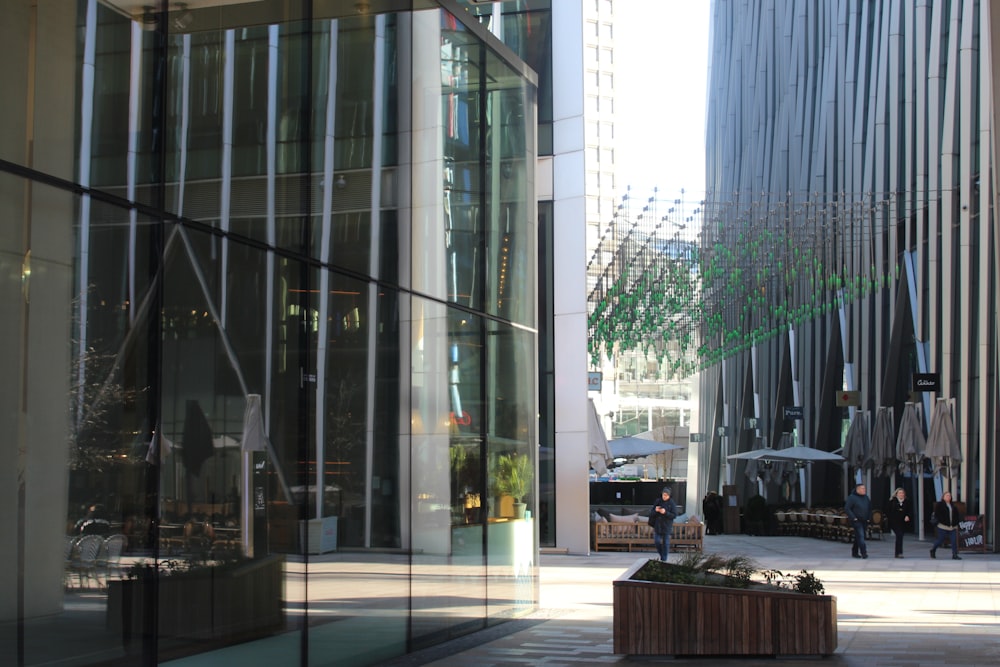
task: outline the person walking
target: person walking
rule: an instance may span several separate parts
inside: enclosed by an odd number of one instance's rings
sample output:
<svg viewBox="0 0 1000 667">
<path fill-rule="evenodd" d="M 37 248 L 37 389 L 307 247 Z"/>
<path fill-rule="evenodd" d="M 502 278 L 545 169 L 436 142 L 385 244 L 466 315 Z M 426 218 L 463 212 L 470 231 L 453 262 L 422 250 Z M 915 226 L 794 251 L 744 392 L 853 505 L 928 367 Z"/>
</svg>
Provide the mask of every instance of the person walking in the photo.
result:
<svg viewBox="0 0 1000 667">
<path fill-rule="evenodd" d="M 854 540 L 852 546 L 852 557 L 868 559 L 867 547 L 865 539 L 867 526 L 871 516 L 871 502 L 866 493 L 866 485 L 857 483 L 855 490 L 846 499 L 844 508 L 854 532 Z"/>
<path fill-rule="evenodd" d="M 722 534 L 722 498 L 716 491 L 710 491 L 703 500 L 703 511 L 706 527 L 706 534 L 713 535 Z"/>
<path fill-rule="evenodd" d="M 936 549 L 943 544 L 945 540 L 950 540 L 952 559 L 962 560 L 958 553 L 958 525 L 960 518 L 957 510 L 952 503 L 952 496 L 950 492 L 945 492 L 939 502 L 935 505 L 933 513 L 937 537 L 930 550 L 930 558 L 936 558 Z"/>
<path fill-rule="evenodd" d="M 651 509 L 651 513 L 655 517 L 654 526 L 654 545 L 658 552 L 661 561 L 667 561 L 669 553 L 669 546 L 673 522 L 677 515 L 677 506 L 671 498 L 671 491 L 670 487 L 663 487 L 661 497 L 655 501 Z"/>
<path fill-rule="evenodd" d="M 912 514 L 910 503 L 906 496 L 905 490 L 901 488 L 897 488 L 890 499 L 887 511 L 889 526 L 895 537 L 895 558 L 903 558 L 903 535 L 910 525 Z"/>
</svg>

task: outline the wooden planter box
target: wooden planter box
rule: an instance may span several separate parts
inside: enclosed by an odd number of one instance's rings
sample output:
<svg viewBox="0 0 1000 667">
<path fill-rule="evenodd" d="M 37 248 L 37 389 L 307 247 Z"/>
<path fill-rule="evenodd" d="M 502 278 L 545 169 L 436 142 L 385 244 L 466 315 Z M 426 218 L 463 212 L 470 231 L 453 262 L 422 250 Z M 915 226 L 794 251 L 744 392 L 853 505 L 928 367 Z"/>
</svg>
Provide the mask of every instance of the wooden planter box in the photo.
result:
<svg viewBox="0 0 1000 667">
<path fill-rule="evenodd" d="M 837 622 L 836 597 L 805 594 L 789 591 L 752 590 L 631 580 L 631 576 L 646 563 L 642 559 L 613 583 L 613 631 L 614 653 L 631 655 L 822 656 L 833 654 L 837 646 Z"/>
<path fill-rule="evenodd" d="M 144 630 L 145 600 L 156 585 L 158 596 L 158 633 L 161 638 L 175 638 L 219 640 L 237 640 L 283 629 L 284 623 L 283 594 L 283 556 L 273 555 L 235 566 L 205 568 L 189 572 L 109 582 L 106 624 L 109 630 L 120 632 L 126 645 L 130 639 L 142 637 Z"/>
</svg>

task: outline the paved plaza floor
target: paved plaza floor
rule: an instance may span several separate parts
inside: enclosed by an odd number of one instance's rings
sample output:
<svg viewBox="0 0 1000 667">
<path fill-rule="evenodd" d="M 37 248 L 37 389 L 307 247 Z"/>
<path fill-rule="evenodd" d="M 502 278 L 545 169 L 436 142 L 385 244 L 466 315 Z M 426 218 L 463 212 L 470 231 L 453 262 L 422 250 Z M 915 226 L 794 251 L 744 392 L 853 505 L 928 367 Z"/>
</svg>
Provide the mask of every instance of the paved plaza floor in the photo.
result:
<svg viewBox="0 0 1000 667">
<path fill-rule="evenodd" d="M 893 538 L 869 541 L 869 559 L 852 559 L 849 544 L 805 537 L 765 537 L 741 535 L 706 536 L 704 551 L 729 555 L 746 554 L 764 568 L 795 572 L 806 568 L 824 583 L 826 594 L 836 595 L 838 611 L 838 647 L 834 655 L 822 659 L 782 658 L 749 659 L 631 657 L 613 654 L 612 627 L 612 581 L 639 559 L 651 558 L 653 552 L 625 553 L 600 552 L 585 556 L 542 554 L 540 608 L 529 617 L 516 620 L 408 656 L 392 664 L 440 667 L 485 667 L 527 665 L 552 667 L 586 664 L 627 665 L 656 664 L 712 666 L 803 665 L 911 667 L 1000 666 L 1000 554 L 962 553 L 962 560 L 952 560 L 948 549 L 939 550 L 937 560 L 929 557 L 930 542 L 908 537 L 903 559 L 893 558 Z"/>
</svg>

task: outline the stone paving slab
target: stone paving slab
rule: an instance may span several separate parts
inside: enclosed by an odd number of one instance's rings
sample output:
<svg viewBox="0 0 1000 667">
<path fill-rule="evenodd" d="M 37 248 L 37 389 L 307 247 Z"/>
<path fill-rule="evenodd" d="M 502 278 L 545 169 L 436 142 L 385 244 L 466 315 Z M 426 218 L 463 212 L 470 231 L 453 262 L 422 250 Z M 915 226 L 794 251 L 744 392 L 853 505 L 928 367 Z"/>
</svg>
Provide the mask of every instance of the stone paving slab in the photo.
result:
<svg viewBox="0 0 1000 667">
<path fill-rule="evenodd" d="M 541 591 L 540 609 L 529 617 L 501 625 L 410 656 L 408 664 L 441 667 L 540 665 L 555 667 L 589 664 L 626 665 L 652 664 L 755 667 L 759 665 L 817 665 L 860 667 L 974 666 L 993 667 L 1000 665 L 1000 554 L 962 553 L 962 561 L 951 560 L 948 550 L 939 550 L 937 560 L 928 557 L 929 541 L 907 540 L 904 559 L 894 559 L 892 539 L 869 541 L 869 559 L 851 559 L 849 544 L 804 537 L 757 537 L 741 535 L 706 536 L 706 552 L 750 555 L 760 566 L 793 573 L 806 568 L 823 582 L 827 593 L 838 597 L 838 647 L 835 654 L 824 659 L 781 658 L 741 659 L 718 657 L 683 658 L 623 656 L 612 653 L 612 581 L 639 559 L 651 558 L 652 553 L 597 553 L 586 556 L 542 554 L 540 563 Z"/>
</svg>

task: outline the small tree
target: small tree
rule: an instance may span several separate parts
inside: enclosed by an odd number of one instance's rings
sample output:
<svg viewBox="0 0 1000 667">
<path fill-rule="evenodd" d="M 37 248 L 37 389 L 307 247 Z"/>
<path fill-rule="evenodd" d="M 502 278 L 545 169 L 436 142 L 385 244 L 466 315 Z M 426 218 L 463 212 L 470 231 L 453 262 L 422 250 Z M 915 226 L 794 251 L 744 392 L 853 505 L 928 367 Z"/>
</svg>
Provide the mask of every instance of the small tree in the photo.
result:
<svg viewBox="0 0 1000 667">
<path fill-rule="evenodd" d="M 532 463 L 529 457 L 523 454 L 512 453 L 499 455 L 497 469 L 496 489 L 502 495 L 511 495 L 516 502 L 521 502 L 530 490 L 533 473 Z"/>
</svg>

